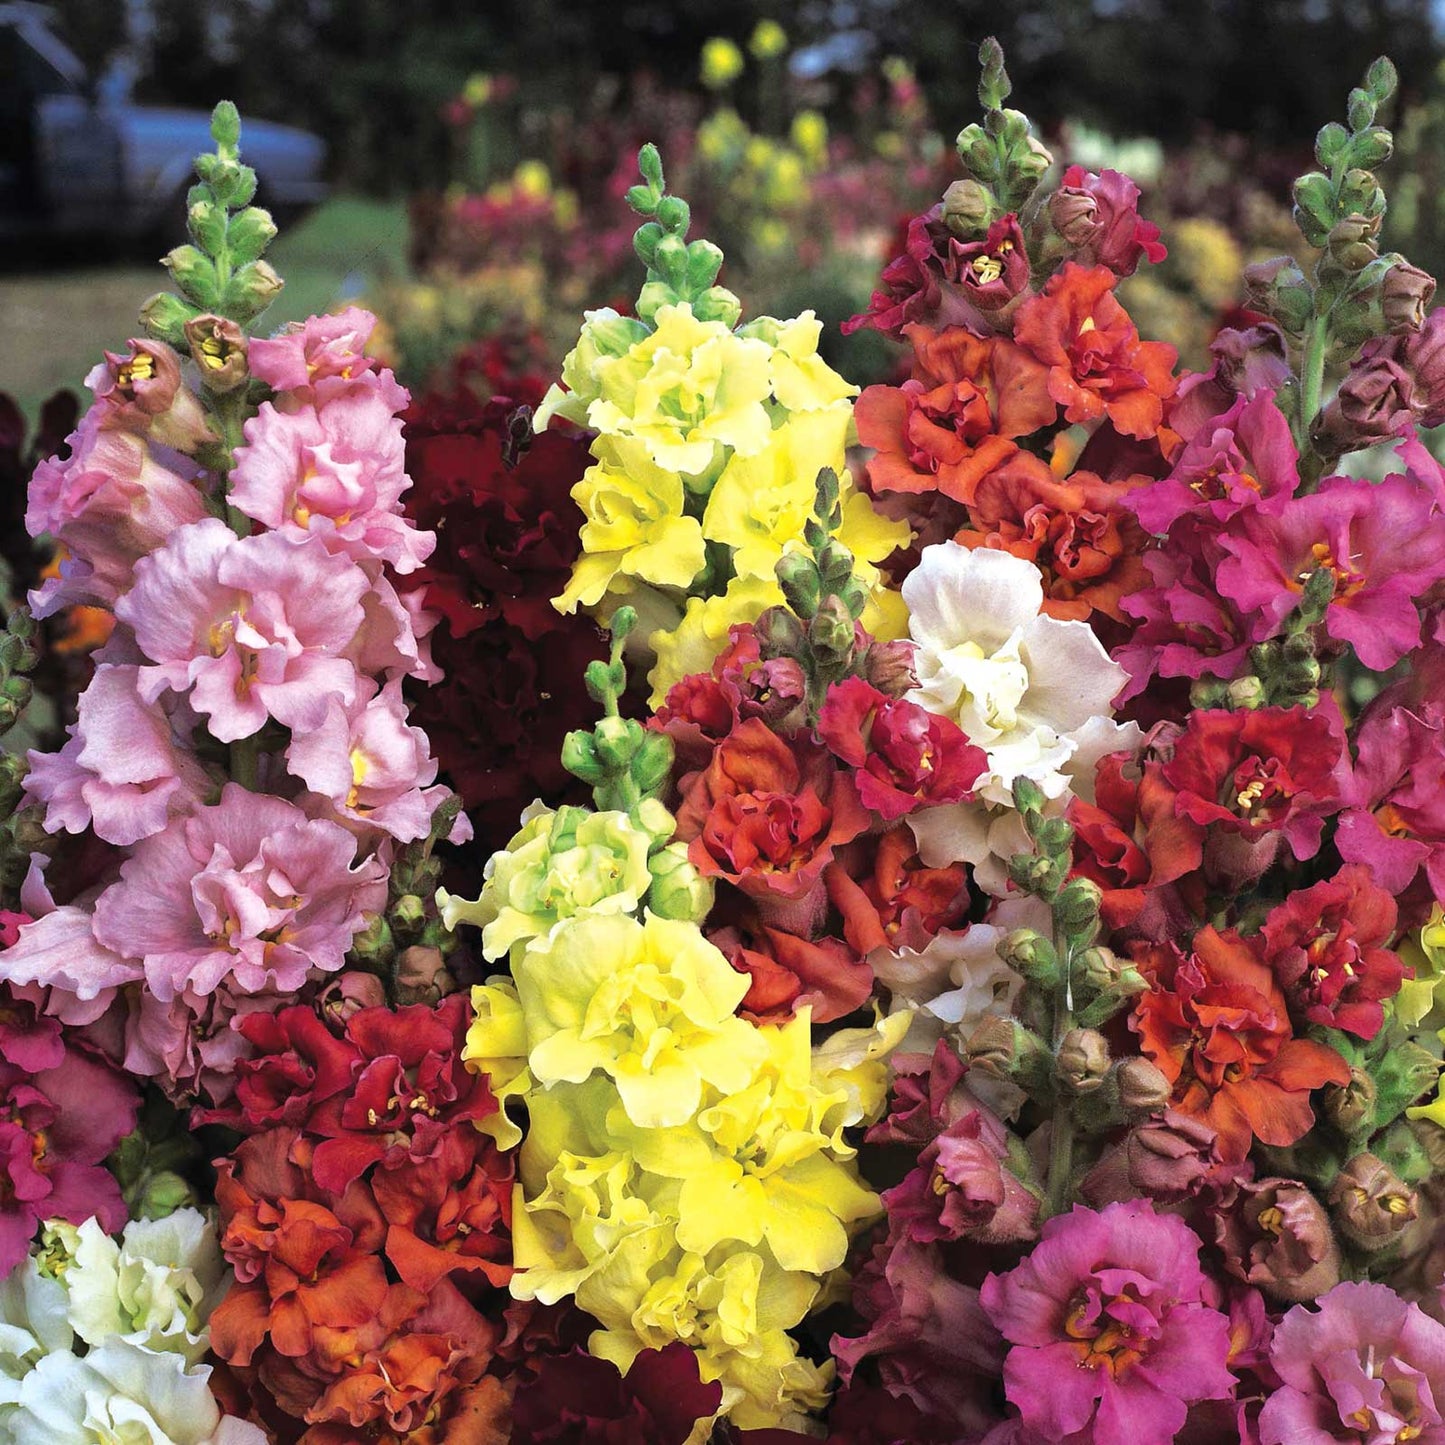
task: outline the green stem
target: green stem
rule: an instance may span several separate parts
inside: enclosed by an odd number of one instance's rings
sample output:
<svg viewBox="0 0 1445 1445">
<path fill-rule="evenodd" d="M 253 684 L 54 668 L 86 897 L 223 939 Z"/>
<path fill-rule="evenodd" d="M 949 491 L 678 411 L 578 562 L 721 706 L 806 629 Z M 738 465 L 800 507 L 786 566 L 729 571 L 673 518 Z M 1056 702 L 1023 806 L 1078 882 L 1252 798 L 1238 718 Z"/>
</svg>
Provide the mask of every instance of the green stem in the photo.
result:
<svg viewBox="0 0 1445 1445">
<path fill-rule="evenodd" d="M 1302 453 L 1308 448 L 1312 424 L 1320 409 L 1326 356 L 1328 345 L 1329 319 L 1326 315 L 1313 318 L 1305 332 L 1301 368 L 1300 405 L 1299 428 L 1297 442 Z"/>
<path fill-rule="evenodd" d="M 258 769 L 260 750 L 259 735 L 254 735 L 233 742 L 228 746 L 231 778 L 250 791 L 258 791 Z"/>
<path fill-rule="evenodd" d="M 1073 1151 L 1075 1131 L 1071 1100 L 1060 1094 L 1056 1099 L 1050 1133 L 1049 1159 L 1046 1186 L 1046 1208 L 1049 1217 L 1061 1213 L 1067 1204 L 1073 1169 Z M 1062 977 L 1055 1003 L 1052 1046 L 1056 1058 L 1067 1033 L 1073 1027 L 1072 988 L 1073 945 L 1065 938 L 1062 950 Z M 1060 939 L 1061 931 L 1056 922 L 1054 931 L 1056 940 Z"/>
</svg>

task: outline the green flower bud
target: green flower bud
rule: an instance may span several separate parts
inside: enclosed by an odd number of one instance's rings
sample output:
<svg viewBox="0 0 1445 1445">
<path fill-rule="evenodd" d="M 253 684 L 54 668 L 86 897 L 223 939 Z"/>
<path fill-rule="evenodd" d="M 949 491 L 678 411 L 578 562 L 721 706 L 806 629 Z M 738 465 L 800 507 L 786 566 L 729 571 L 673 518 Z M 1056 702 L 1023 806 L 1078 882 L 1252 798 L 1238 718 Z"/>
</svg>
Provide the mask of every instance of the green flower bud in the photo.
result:
<svg viewBox="0 0 1445 1445">
<path fill-rule="evenodd" d="M 971 178 L 950 183 L 943 196 L 943 221 L 952 234 L 963 240 L 969 240 L 984 234 L 998 213 L 994 199 L 987 189 Z"/>
<path fill-rule="evenodd" d="M 686 280 L 689 291 L 696 295 L 713 288 L 725 258 L 720 248 L 705 239 L 698 239 L 688 244 Z"/>
<path fill-rule="evenodd" d="M 208 188 L 198 187 L 204 197 L 188 207 L 187 218 L 187 228 L 190 235 L 200 249 L 210 255 L 217 255 L 225 246 L 227 231 L 227 216 L 225 207 L 216 202 Z"/>
<path fill-rule="evenodd" d="M 699 874 L 687 857 L 687 844 L 673 843 L 653 853 L 647 862 L 654 878 L 646 897 L 646 906 L 655 916 L 680 921 L 702 922 L 711 910 L 714 898 L 713 881 Z"/>
<path fill-rule="evenodd" d="M 250 206 L 231 217 L 225 238 L 234 262 L 244 264 L 259 259 L 278 232 L 269 211 Z"/>
<path fill-rule="evenodd" d="M 185 345 L 184 325 L 200 313 L 196 307 L 167 292 L 160 292 L 152 296 L 143 306 L 140 313 L 141 324 L 149 336 L 179 348 Z"/>
<path fill-rule="evenodd" d="M 725 287 L 714 285 L 693 299 L 693 312 L 700 320 L 720 322 L 729 327 L 734 327 L 740 319 L 742 308 L 739 298 Z"/>
<path fill-rule="evenodd" d="M 391 930 L 384 916 L 378 913 L 372 916 L 366 927 L 353 938 L 351 953 L 363 967 L 375 968 L 389 963 L 395 952 L 395 946 Z"/>
<path fill-rule="evenodd" d="M 673 763 L 673 751 L 670 739 L 664 735 L 648 732 L 644 737 L 631 763 L 631 776 L 644 794 L 652 794 L 662 788 L 670 775 Z"/>
<path fill-rule="evenodd" d="M 1226 703 L 1229 708 L 1235 710 L 1252 710 L 1265 706 L 1269 700 L 1265 684 L 1258 676 L 1247 675 L 1230 681 L 1226 689 Z"/>
<path fill-rule="evenodd" d="M 1059 977 L 1060 959 L 1052 941 L 1035 930 L 1024 928 L 1009 933 L 999 948 L 999 957 L 1028 981 L 1042 987 L 1051 988 L 1056 985 Z"/>
<path fill-rule="evenodd" d="M 635 254 L 649 269 L 653 267 L 658 244 L 667 233 L 663 226 L 654 220 L 639 227 L 634 234 L 633 245 Z"/>
<path fill-rule="evenodd" d="M 785 608 L 775 606 L 767 609 L 761 614 L 755 626 L 762 655 L 766 658 L 788 657 L 801 658 L 806 648 L 806 637 L 802 626 L 795 616 Z"/>
<path fill-rule="evenodd" d="M 223 99 L 214 106 L 210 120 L 210 133 L 217 146 L 223 151 L 234 151 L 239 144 L 240 128 L 240 117 L 236 105 L 228 99 Z"/>
<path fill-rule="evenodd" d="M 607 769 L 598 758 L 592 734 L 586 731 L 574 730 L 565 736 L 561 752 L 561 760 L 564 767 L 580 780 L 593 786 L 601 782 L 607 774 Z"/>
<path fill-rule="evenodd" d="M 154 1220 L 165 1218 L 183 1207 L 199 1207 L 201 1202 L 191 1185 L 180 1175 L 169 1169 L 145 1173 L 136 1188 L 128 1193 L 126 1201 L 133 1217 Z"/>
<path fill-rule="evenodd" d="M 220 302 L 220 283 L 215 262 L 194 245 L 182 245 L 173 249 L 162 258 L 162 263 L 170 271 L 176 285 L 184 296 L 203 309 L 217 309 Z"/>
<path fill-rule="evenodd" d="M 1099 910 L 1102 899 L 1102 891 L 1098 884 L 1086 878 L 1079 877 L 1069 880 L 1062 889 L 1054 905 L 1054 912 L 1058 925 L 1069 938 L 1091 942 L 1099 927 Z"/>
<path fill-rule="evenodd" d="M 808 634 L 809 641 L 816 655 L 831 665 L 844 666 L 851 655 L 855 638 L 854 621 L 848 610 L 836 597 L 824 598 L 816 614 L 809 623 Z"/>
<path fill-rule="evenodd" d="M 423 899 L 409 892 L 399 897 L 389 910 L 389 920 L 395 933 L 408 934 L 420 928 L 426 920 L 426 907 Z"/>
<path fill-rule="evenodd" d="M 618 717 L 604 717 L 594 726 L 593 735 L 597 757 L 604 766 L 616 771 L 626 771 L 643 742 L 643 728 L 637 721 Z"/>
<path fill-rule="evenodd" d="M 220 309 L 241 322 L 249 321 L 263 312 L 283 289 L 283 280 L 265 260 L 257 260 L 239 268 L 231 277 L 225 288 Z"/>
<path fill-rule="evenodd" d="M 679 197 L 668 195 L 661 198 L 657 204 L 655 212 L 656 219 L 664 231 L 679 236 L 685 236 L 690 224 L 690 209 L 686 201 Z"/>
</svg>

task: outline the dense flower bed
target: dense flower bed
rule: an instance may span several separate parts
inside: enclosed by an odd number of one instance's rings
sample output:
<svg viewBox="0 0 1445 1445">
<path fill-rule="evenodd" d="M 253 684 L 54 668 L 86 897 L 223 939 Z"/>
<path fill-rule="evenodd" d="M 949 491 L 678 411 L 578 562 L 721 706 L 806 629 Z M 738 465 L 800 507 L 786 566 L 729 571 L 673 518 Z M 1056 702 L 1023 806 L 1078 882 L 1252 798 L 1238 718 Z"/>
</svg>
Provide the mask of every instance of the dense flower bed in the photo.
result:
<svg viewBox="0 0 1445 1445">
<path fill-rule="evenodd" d="M 958 137 L 964 176 L 912 225 L 855 328 L 882 331 L 908 348 L 908 376 L 861 391 L 821 358 L 816 317 L 744 316 L 650 146 L 630 196 L 646 278 L 634 307 L 589 311 L 555 386 L 489 366 L 487 387 L 412 400 L 369 350 L 374 318 L 354 307 L 266 338 L 253 325 L 278 286 L 232 108 L 219 106 L 182 246 L 137 338 L 91 374 L 92 405 L 31 482 L 27 525 L 65 550 L 30 600 L 34 618 L 94 607 L 113 619 L 59 749 L 31 752 L 1 835 L 0 1441 L 500 1445 L 507 1441 L 887 1445 L 1445 1440 L 1445 1097 L 1438 1093 L 1445 921 L 1445 475 L 1415 434 L 1445 416 L 1432 279 L 1378 245 L 1392 67 L 1377 61 L 1294 192 L 1302 238 L 1322 252 L 1312 278 L 1287 259 L 1250 271 L 1251 316 L 1216 338 L 1208 372 L 1181 372 L 1171 346 L 1141 336 L 1116 286 L 1165 251 L 1125 175 L 1053 164 L 1009 96 L 999 47 L 982 47 L 984 120 Z M 33 615 L 16 611 L 0 644 L 0 694 L 18 705 L 36 661 Z M 1378 482 L 1352 455 L 1392 447 Z"/>
</svg>

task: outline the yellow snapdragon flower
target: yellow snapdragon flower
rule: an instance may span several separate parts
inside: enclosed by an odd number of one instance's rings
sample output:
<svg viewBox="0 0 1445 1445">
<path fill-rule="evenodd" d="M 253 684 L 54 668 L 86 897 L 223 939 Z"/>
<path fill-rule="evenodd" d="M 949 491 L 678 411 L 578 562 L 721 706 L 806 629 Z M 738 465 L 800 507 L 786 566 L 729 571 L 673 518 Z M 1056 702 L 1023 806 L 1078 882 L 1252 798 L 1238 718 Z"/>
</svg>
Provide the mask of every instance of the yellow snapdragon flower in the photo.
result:
<svg viewBox="0 0 1445 1445">
<path fill-rule="evenodd" d="M 758 1031 L 735 1015 L 749 982 L 693 924 L 649 917 L 642 924 L 630 917 L 593 912 L 564 921 L 545 936 L 534 940 L 513 967 L 529 1042 L 529 1067 L 537 1084 L 582 1083 L 600 1070 L 614 1081 L 628 1121 L 637 1129 L 654 1131 L 684 1124 L 699 1110 L 706 1088 L 727 1091 L 744 1087 L 755 1075 L 765 1048 Z"/>
<path fill-rule="evenodd" d="M 1414 970 L 1414 977 L 1403 982 L 1394 1002 L 1396 1016 L 1411 1029 L 1438 1027 L 1445 1022 L 1440 1015 L 1445 1009 L 1445 910 L 1438 903 L 1420 932 L 1404 941 L 1399 950 L 1401 959 Z"/>
<path fill-rule="evenodd" d="M 688 304 L 662 305 L 656 313 L 656 329 L 616 358 L 603 358 L 597 365 L 598 396 L 587 408 L 587 424 L 604 435 L 637 437 L 658 467 L 693 476 L 705 475 L 722 459 L 722 447 L 746 455 L 765 447 L 771 431 L 771 419 L 765 404 L 770 394 L 770 350 L 764 342 L 736 334 L 722 322 L 699 320 Z"/>
<path fill-rule="evenodd" d="M 557 610 L 568 614 L 581 605 L 593 607 L 612 589 L 633 579 L 662 587 L 687 588 L 706 563 L 703 535 L 699 519 L 685 514 L 684 486 L 678 473 L 655 464 L 644 440 L 625 436 L 599 436 L 592 445 L 596 460 L 570 492 L 586 517 L 580 533 L 582 548 L 565 591 L 553 600 Z"/>
</svg>

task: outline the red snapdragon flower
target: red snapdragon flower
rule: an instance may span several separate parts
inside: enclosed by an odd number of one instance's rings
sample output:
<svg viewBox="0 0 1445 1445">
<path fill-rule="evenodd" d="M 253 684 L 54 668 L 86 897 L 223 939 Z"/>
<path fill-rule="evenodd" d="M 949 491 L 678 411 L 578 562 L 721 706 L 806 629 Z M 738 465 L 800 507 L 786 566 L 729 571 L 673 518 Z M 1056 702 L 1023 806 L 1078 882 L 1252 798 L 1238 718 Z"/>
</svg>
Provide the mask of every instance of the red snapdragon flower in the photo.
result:
<svg viewBox="0 0 1445 1445">
<path fill-rule="evenodd" d="M 1318 852 L 1324 817 L 1340 808 L 1338 768 L 1344 745 L 1337 721 L 1323 709 L 1265 707 L 1252 710 L 1203 710 L 1192 712 L 1169 760 L 1159 765 L 1160 776 L 1175 792 L 1175 815 L 1209 831 L 1206 843 L 1206 865 L 1212 847 L 1230 834 L 1254 844 L 1272 834 L 1281 836 L 1297 859 L 1306 859 Z"/>
<path fill-rule="evenodd" d="M 924 866 L 907 823 L 899 823 L 861 846 L 850 847 L 826 872 L 825 878 L 830 900 L 842 916 L 844 936 L 861 955 L 878 948 L 926 948 L 927 941 L 943 929 L 961 925 L 970 908 L 967 870 L 962 864 L 936 869 Z"/>
<path fill-rule="evenodd" d="M 1147 579 L 1142 556 L 1146 537 L 1123 498 L 1148 478 L 1134 477 L 1122 482 L 1109 482 L 1081 469 L 1061 480 L 1041 458 L 1022 450 L 980 481 L 968 510 L 968 523 L 954 539 L 968 546 L 991 546 L 1033 562 L 1042 572 L 1045 595 L 1043 611 L 1064 620 L 1087 620 L 1094 611 L 1123 622 L 1120 598 L 1139 589 Z"/>
<path fill-rule="evenodd" d="M 677 812 L 678 838 L 689 843 L 689 858 L 703 875 L 725 879 L 757 901 L 802 899 L 820 885 L 821 875 L 837 848 L 865 831 L 870 818 L 850 778 L 821 746 L 804 738 L 782 739 L 758 718 L 742 722 L 715 750 L 707 767 L 682 781 L 682 799 Z"/>
<path fill-rule="evenodd" d="M 1173 1084 L 1175 1111 L 1202 1120 L 1217 1132 L 1220 1155 L 1228 1162 L 1244 1159 L 1254 1138 L 1281 1148 L 1299 1141 L 1315 1123 L 1309 1093 L 1327 1083 L 1346 1084 L 1349 1078 L 1349 1065 L 1336 1051 L 1320 1043 L 1294 1036 L 1284 994 L 1271 969 L 1248 940 L 1207 926 L 1199 931 L 1187 956 L 1168 944 L 1142 950 L 1137 960 L 1154 985 L 1137 1003 L 1130 1020 L 1144 1052 Z"/>
<path fill-rule="evenodd" d="M 860 443 L 877 451 L 867 466 L 870 489 L 880 492 L 941 492 L 959 502 L 970 502 L 981 480 L 1018 451 L 1017 440 L 1052 422 L 1056 411 L 1047 391 L 1045 365 L 1010 340 L 1000 337 L 982 338 L 959 326 L 936 332 L 920 325 L 904 329 L 914 349 L 913 374 L 901 387 L 875 386 L 864 389 L 855 408 Z"/>
<path fill-rule="evenodd" d="M 890 698 L 856 676 L 831 685 L 819 712 L 816 733 L 834 756 L 854 770 L 853 776 L 860 800 L 889 823 L 918 808 L 964 800 L 987 764 L 987 758 L 952 721 L 905 699 Z"/>
<path fill-rule="evenodd" d="M 1373 882 L 1368 867 L 1351 863 L 1332 878 L 1291 894 L 1271 912 L 1263 925 L 1264 955 L 1297 1010 L 1310 1022 L 1341 1029 L 1366 1039 L 1375 1037 L 1384 1022 L 1383 1001 L 1395 995 L 1409 971 L 1396 953 L 1384 946 L 1395 932 L 1399 912 L 1394 898 Z"/>
</svg>

